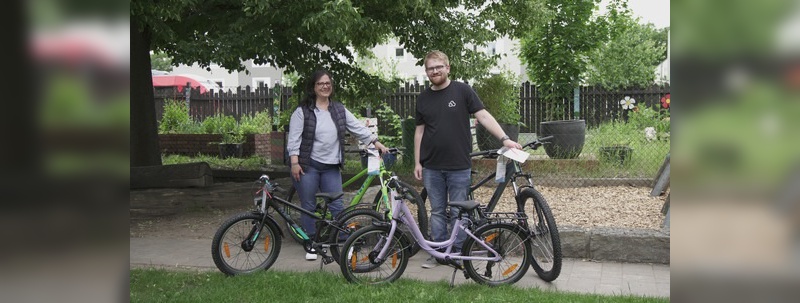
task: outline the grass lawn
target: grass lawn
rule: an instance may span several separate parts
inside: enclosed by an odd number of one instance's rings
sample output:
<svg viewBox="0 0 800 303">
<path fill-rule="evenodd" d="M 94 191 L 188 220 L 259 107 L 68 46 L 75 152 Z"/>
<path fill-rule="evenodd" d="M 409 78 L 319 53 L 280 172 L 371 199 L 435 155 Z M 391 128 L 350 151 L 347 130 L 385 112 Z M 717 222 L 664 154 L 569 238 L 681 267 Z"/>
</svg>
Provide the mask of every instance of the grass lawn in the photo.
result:
<svg viewBox="0 0 800 303">
<path fill-rule="evenodd" d="M 522 289 L 512 286 L 492 288 L 476 284 L 467 284 L 450 288 L 446 282 L 431 283 L 402 279 L 389 285 L 373 286 L 348 284 L 342 277 L 326 272 L 295 273 L 272 271 L 267 271 L 257 274 L 229 278 L 218 272 L 207 272 L 169 271 L 161 269 L 130 269 L 130 302 L 327 302 L 417 302 L 669 302 L 667 298 L 649 298 L 629 296 L 612 296 L 551 292 L 534 289 Z"/>
</svg>

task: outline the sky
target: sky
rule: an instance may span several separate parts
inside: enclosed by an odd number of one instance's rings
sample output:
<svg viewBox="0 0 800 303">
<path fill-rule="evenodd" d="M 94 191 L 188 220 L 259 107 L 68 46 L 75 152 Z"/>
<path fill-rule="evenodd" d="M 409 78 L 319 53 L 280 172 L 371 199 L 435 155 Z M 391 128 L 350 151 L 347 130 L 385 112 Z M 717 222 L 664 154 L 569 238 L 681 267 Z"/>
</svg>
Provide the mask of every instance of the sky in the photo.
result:
<svg viewBox="0 0 800 303">
<path fill-rule="evenodd" d="M 634 14 L 634 15 L 642 18 L 642 22 L 646 23 L 649 22 L 654 24 L 657 28 L 661 28 L 670 26 L 670 0 L 628 0 L 628 5 Z M 610 0 L 601 0 L 599 11 L 601 14 L 605 12 L 605 8 Z"/>
</svg>

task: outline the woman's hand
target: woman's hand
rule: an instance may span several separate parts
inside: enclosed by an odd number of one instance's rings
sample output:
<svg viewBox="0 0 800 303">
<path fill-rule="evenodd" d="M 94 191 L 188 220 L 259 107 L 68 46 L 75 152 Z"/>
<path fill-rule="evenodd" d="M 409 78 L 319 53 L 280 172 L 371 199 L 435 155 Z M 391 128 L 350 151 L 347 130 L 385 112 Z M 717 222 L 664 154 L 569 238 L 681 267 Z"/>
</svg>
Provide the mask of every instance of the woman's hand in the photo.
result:
<svg viewBox="0 0 800 303">
<path fill-rule="evenodd" d="M 374 144 L 375 148 L 379 149 L 382 155 L 383 154 L 388 153 L 388 148 L 384 146 L 384 145 L 377 141 Z"/>
<path fill-rule="evenodd" d="M 299 182 L 302 175 L 304 175 L 304 172 L 300 164 L 292 164 L 291 168 L 291 172 L 292 176 L 295 180 Z"/>
</svg>

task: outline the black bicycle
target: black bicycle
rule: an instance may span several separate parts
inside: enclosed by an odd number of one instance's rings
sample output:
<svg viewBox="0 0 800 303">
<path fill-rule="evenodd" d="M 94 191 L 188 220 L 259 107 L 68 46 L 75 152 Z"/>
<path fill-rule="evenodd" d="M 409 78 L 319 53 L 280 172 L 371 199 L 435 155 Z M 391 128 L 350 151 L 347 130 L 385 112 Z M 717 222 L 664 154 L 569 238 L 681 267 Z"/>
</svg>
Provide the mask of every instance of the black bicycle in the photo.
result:
<svg viewBox="0 0 800 303">
<path fill-rule="evenodd" d="M 562 256 L 560 240 L 558 229 L 550 208 L 544 197 L 534 187 L 531 174 L 523 172 L 520 163 L 512 160 L 506 166 L 505 180 L 497 185 L 488 205 L 480 207 L 490 221 L 511 221 L 519 225 L 529 233 L 532 246 L 532 259 L 531 266 L 541 279 L 549 282 L 555 280 L 560 274 L 562 263 Z M 513 185 L 517 208 L 515 213 L 493 212 L 505 189 L 509 184 Z M 467 198 L 474 201 L 474 191 L 488 182 L 495 179 L 496 171 L 471 186 Z M 499 155 L 499 148 L 471 153 L 470 157 L 479 157 L 489 159 L 496 159 Z M 532 142 L 523 145 L 523 149 L 530 148 L 535 151 L 554 136 L 548 136 L 536 139 Z M 427 199 L 427 191 L 424 187 L 420 194 L 423 201 Z M 521 179 L 525 182 L 518 183 L 517 179 Z"/>
<path fill-rule="evenodd" d="M 302 243 L 306 253 L 316 253 L 322 256 L 320 266 L 339 260 L 340 247 L 353 232 L 376 221 L 384 220 L 384 216 L 371 209 L 356 209 L 350 212 L 346 219 L 326 219 L 329 215 L 327 204 L 341 197 L 344 193 L 319 193 L 315 196 L 323 201 L 315 212 L 308 211 L 275 195 L 276 192 L 285 194 L 285 190 L 270 181 L 268 175 L 262 175 L 256 182 L 257 188 L 254 197 L 255 210 L 235 215 L 224 222 L 218 229 L 212 241 L 212 259 L 219 270 L 228 275 L 246 274 L 269 269 L 275 262 L 280 252 L 283 234 L 272 213 L 274 211 L 288 223 L 288 231 L 303 239 Z M 284 210 L 285 206 L 314 218 L 317 232 L 313 240 Z"/>
</svg>

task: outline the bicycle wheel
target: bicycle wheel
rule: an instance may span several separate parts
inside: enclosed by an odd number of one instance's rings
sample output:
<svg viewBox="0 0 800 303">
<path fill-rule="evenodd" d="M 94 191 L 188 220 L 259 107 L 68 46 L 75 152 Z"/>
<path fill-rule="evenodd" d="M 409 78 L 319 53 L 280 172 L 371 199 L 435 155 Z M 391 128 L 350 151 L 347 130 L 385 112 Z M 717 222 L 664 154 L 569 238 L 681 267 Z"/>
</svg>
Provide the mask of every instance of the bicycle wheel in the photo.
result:
<svg viewBox="0 0 800 303">
<path fill-rule="evenodd" d="M 473 234 L 503 257 L 499 262 L 474 260 L 464 260 L 463 265 L 470 278 L 481 284 L 493 285 L 512 284 L 523 278 L 528 269 L 530 261 L 531 248 L 527 232 L 517 225 L 502 223 L 493 223 L 479 227 Z M 468 237 L 463 246 L 462 253 L 467 256 L 494 257 L 492 253 L 472 237 Z"/>
<path fill-rule="evenodd" d="M 340 231 L 334 228 L 328 239 L 328 243 L 331 243 L 330 251 L 331 255 L 337 263 L 340 262 L 340 254 L 341 248 L 349 237 L 356 231 L 365 227 L 371 226 L 374 220 L 383 221 L 383 215 L 371 209 L 355 209 L 353 210 L 342 214 L 335 224 L 339 227 L 343 228 L 346 231 Z"/>
<path fill-rule="evenodd" d="M 528 228 L 531 235 L 532 256 L 533 262 L 531 264 L 534 270 L 541 279 L 548 282 L 555 280 L 560 274 L 562 263 L 562 256 L 560 239 L 556 223 L 548 204 L 540 193 L 531 187 L 520 191 L 520 199 L 524 203 L 525 210 L 528 215 Z"/>
<path fill-rule="evenodd" d="M 342 250 L 348 252 L 345 258 L 340 263 L 340 268 L 345 278 L 351 283 L 370 284 L 378 284 L 391 282 L 399 278 L 407 267 L 409 256 L 406 248 L 408 244 L 404 242 L 401 232 L 397 231 L 392 238 L 388 239 L 390 228 L 385 226 L 377 226 L 373 225 L 356 231 L 346 242 Z M 388 248 L 385 260 L 378 262 L 375 259 L 383 247 L 387 244 L 388 240 Z M 370 267 L 372 270 L 363 270 Z"/>
<path fill-rule="evenodd" d="M 281 237 L 277 228 L 271 221 L 267 221 L 260 228 L 262 215 L 251 213 L 241 213 L 224 222 L 216 232 L 212 242 L 212 258 L 218 269 L 227 275 L 249 274 L 261 270 L 265 270 L 272 266 L 280 253 L 281 245 Z M 256 241 L 247 241 L 254 238 Z"/>
<path fill-rule="evenodd" d="M 302 207 L 298 197 L 297 196 L 295 187 L 291 185 L 286 196 L 286 200 L 292 204 L 298 207 Z M 301 214 L 300 212 L 288 206 L 284 206 L 283 210 L 292 220 L 298 224 L 300 224 L 300 220 Z M 284 222 L 287 232 L 293 240 L 297 243 L 302 245 L 304 243 L 302 238 L 298 235 L 290 231 L 292 230 L 291 225 L 288 220 Z"/>
</svg>

